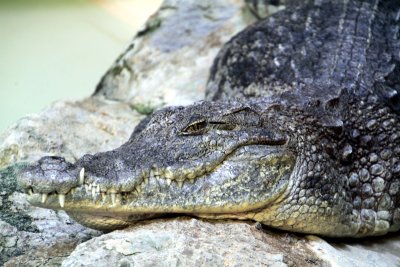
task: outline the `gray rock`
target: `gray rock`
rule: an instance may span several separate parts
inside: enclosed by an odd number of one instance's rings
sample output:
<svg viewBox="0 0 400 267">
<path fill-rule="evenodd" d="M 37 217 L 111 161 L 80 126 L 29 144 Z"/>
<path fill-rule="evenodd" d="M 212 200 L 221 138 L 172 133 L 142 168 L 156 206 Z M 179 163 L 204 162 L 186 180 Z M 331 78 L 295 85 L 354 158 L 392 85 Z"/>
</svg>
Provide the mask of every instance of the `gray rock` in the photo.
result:
<svg viewBox="0 0 400 267">
<path fill-rule="evenodd" d="M 180 218 L 171 220 L 159 220 L 139 224 L 127 229 L 113 232 L 90 240 L 79 245 L 71 255 L 62 263 L 62 267 L 79 266 L 89 266 L 106 267 L 111 265 L 116 266 L 225 266 L 286 266 L 292 262 L 302 266 L 310 266 L 311 261 L 317 265 L 323 265 L 322 261 L 317 259 L 316 255 L 309 249 L 301 245 L 302 240 L 291 235 L 269 235 L 255 227 L 255 224 L 251 224 L 234 221 L 226 223 L 208 222 L 195 219 Z"/>
<path fill-rule="evenodd" d="M 165 105 L 180 105 L 189 104 L 204 98 L 204 92 L 209 70 L 213 60 L 222 45 L 233 35 L 255 20 L 250 14 L 244 13 L 245 3 L 240 0 L 211 0 L 201 1 L 165 0 L 156 16 L 151 17 L 146 24 L 144 29 L 139 32 L 128 48 L 118 59 L 103 78 L 97 87 L 94 96 L 130 103 L 133 107 L 145 105 L 155 108 Z"/>
<path fill-rule="evenodd" d="M 352 241 L 348 240 L 344 241 L 342 240 L 338 241 L 332 240 L 328 242 L 316 236 L 308 236 L 306 246 L 319 256 L 318 258 L 327 262 L 332 266 L 375 266 L 380 267 L 399 266 L 400 262 L 400 236 L 388 236 L 376 239 L 366 240 L 354 240 Z"/>
<path fill-rule="evenodd" d="M 237 266 L 241 265 L 256 266 L 339 266 L 358 265 L 387 266 L 400 263 L 400 239 L 395 237 L 386 237 L 363 241 L 353 241 L 342 244 L 321 239 L 300 237 L 290 234 L 257 230 L 254 225 L 243 222 L 206 222 L 194 219 L 172 219 L 141 223 L 128 229 L 104 235 L 100 232 L 88 229 L 74 222 L 62 211 L 57 212 L 29 206 L 23 193 L 19 193 L 15 178 L 15 169 L 24 162 L 32 162 L 46 155 L 60 155 L 72 162 L 84 154 L 108 150 L 117 147 L 127 140 L 135 125 L 149 112 L 164 105 L 188 104 L 203 98 L 209 68 L 214 57 L 224 42 L 255 19 L 245 7 L 244 1 L 238 0 L 197 1 L 193 0 L 166 0 L 158 13 L 151 17 L 145 27 L 138 34 L 101 80 L 93 96 L 78 102 L 57 102 L 40 113 L 28 116 L 17 122 L 0 137 L 0 265 L 11 266 L 58 266 L 63 262 L 64 266 L 106 265 L 111 266 L 154 266 L 188 265 Z"/>
<path fill-rule="evenodd" d="M 256 223 L 250 223 L 235 221 L 219 222 L 185 218 L 158 220 L 140 223 L 132 227 L 100 236 L 78 245 L 74 252 L 61 264 L 65 267 L 76 266 L 90 266 L 95 265 L 99 267 L 112 265 L 117 266 L 396 266 L 400 261 L 400 237 L 389 237 L 378 240 L 361 240 L 344 242 L 340 240 L 328 242 L 316 236 L 309 236 L 303 237 L 292 234 L 279 234 L 260 229 Z"/>
<path fill-rule="evenodd" d="M 0 138 L 0 168 L 8 166 L 23 161 L 34 161 L 45 155 L 63 155 L 69 160 L 74 161 L 86 153 L 94 153 L 100 151 L 107 150 L 120 145 L 128 138 L 133 128 L 143 116 L 134 110 L 129 104 L 96 99 L 97 98 L 90 98 L 75 102 L 57 102 L 39 113 L 25 117 L 12 126 Z"/>
</svg>

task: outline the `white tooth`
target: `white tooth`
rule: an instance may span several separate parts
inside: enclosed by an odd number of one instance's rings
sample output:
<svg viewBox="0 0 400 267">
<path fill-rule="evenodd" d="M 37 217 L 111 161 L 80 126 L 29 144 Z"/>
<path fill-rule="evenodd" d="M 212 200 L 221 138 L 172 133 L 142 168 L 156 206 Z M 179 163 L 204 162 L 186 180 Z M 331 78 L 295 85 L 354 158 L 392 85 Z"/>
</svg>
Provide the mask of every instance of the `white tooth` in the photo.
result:
<svg viewBox="0 0 400 267">
<path fill-rule="evenodd" d="M 167 179 L 171 179 L 173 178 L 173 174 L 172 167 L 167 167 L 165 171 L 165 175 Z"/>
<path fill-rule="evenodd" d="M 168 186 L 171 185 L 172 180 L 170 179 L 166 179 L 166 181 Z"/>
<path fill-rule="evenodd" d="M 210 172 L 212 169 L 211 163 L 209 162 L 208 161 L 205 165 L 205 168 L 207 172 Z"/>
<path fill-rule="evenodd" d="M 59 203 L 62 208 L 64 207 L 65 199 L 65 194 L 58 194 Z"/>
<path fill-rule="evenodd" d="M 187 175 L 187 178 L 192 179 L 194 179 L 196 176 L 194 172 L 190 173 Z"/>
<path fill-rule="evenodd" d="M 79 184 L 82 185 L 83 185 L 84 181 L 84 176 L 85 170 L 86 169 L 82 168 L 79 173 Z"/>
<path fill-rule="evenodd" d="M 149 178 L 145 177 L 144 179 L 144 183 L 147 184 L 149 182 Z"/>
<path fill-rule="evenodd" d="M 151 175 L 151 171 L 147 172 L 148 171 L 142 171 L 141 174 L 142 177 L 146 178 L 147 176 L 147 178 Z"/>
<path fill-rule="evenodd" d="M 29 196 L 30 195 L 33 195 L 33 189 L 31 187 L 28 191 Z"/>
<path fill-rule="evenodd" d="M 42 194 L 41 203 L 45 203 L 47 199 L 48 195 L 47 193 L 44 193 Z"/>
<path fill-rule="evenodd" d="M 116 193 L 112 192 L 114 193 L 111 193 L 111 197 L 112 203 L 114 206 L 116 203 Z"/>
<path fill-rule="evenodd" d="M 96 188 L 96 193 L 100 193 L 100 185 L 97 185 Z"/>
<path fill-rule="evenodd" d="M 89 185 L 85 184 L 85 190 L 88 195 L 90 191 L 90 189 Z"/>
<path fill-rule="evenodd" d="M 106 193 L 102 192 L 101 193 L 102 201 L 104 202 L 106 199 Z"/>
<path fill-rule="evenodd" d="M 95 199 L 96 197 L 96 187 L 92 187 L 92 192 L 91 190 L 92 198 Z"/>
<path fill-rule="evenodd" d="M 135 188 L 135 190 L 139 193 L 141 193 L 142 189 L 141 189 L 140 185 L 137 185 Z"/>
<path fill-rule="evenodd" d="M 190 179 L 186 180 L 188 181 L 192 184 L 194 184 L 195 180 L 196 179 Z"/>
<path fill-rule="evenodd" d="M 177 184 L 179 188 L 182 188 L 183 185 L 183 181 L 177 181 Z"/>
<path fill-rule="evenodd" d="M 70 191 L 71 194 L 75 194 L 76 190 L 76 188 L 71 188 Z"/>
<path fill-rule="evenodd" d="M 92 184 L 90 184 L 88 185 L 89 191 L 92 189 Z"/>
</svg>

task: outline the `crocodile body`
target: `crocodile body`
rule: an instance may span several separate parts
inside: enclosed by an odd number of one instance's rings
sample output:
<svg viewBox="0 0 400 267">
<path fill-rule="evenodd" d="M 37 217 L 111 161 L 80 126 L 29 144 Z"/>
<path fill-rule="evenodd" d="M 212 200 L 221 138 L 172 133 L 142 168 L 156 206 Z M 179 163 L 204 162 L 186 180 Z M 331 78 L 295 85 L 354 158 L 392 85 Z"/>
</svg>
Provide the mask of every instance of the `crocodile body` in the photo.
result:
<svg viewBox="0 0 400 267">
<path fill-rule="evenodd" d="M 254 220 L 279 229 L 330 236 L 344 236 L 359 237 L 384 234 L 400 230 L 400 44 L 399 37 L 400 3 L 396 1 L 315 1 L 289 7 L 247 28 L 234 37 L 221 49 L 211 69 L 205 101 L 182 107 L 167 107 L 144 119 L 135 129 L 127 143 L 112 151 L 84 156 L 73 164 L 59 157 L 45 157 L 21 170 L 19 184 L 32 194 L 28 200 L 34 205 L 55 209 L 63 209 L 79 222 L 93 228 L 104 229 L 120 228 L 137 221 L 174 213 L 219 219 L 230 218 Z"/>
</svg>

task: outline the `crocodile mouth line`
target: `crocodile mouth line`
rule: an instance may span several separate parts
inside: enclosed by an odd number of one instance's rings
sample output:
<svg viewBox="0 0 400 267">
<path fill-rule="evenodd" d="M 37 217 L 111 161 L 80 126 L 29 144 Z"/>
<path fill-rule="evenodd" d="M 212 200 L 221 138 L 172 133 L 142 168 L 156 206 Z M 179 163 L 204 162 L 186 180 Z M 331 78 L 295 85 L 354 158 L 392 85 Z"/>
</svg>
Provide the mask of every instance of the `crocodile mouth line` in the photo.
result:
<svg viewBox="0 0 400 267">
<path fill-rule="evenodd" d="M 136 185 L 133 191 L 120 191 L 113 189 L 105 191 L 101 190 L 99 184 L 94 183 L 85 183 L 85 169 L 81 168 L 79 175 L 79 185 L 70 189 L 67 193 L 61 194 L 56 192 L 48 193 L 35 193 L 31 187 L 26 192 L 29 196 L 31 201 L 40 206 L 47 207 L 48 200 L 53 197 L 58 199 L 59 208 L 64 208 L 66 198 L 70 197 L 83 200 L 87 200 L 91 198 L 93 205 L 97 204 L 99 200 L 101 205 L 113 205 L 111 206 L 126 204 L 133 199 L 141 194 L 145 185 L 149 183 L 150 179 L 155 179 L 162 187 L 162 184 L 169 186 L 175 186 L 182 189 L 185 183 L 194 184 L 196 180 L 203 178 L 213 170 L 211 168 L 210 172 L 205 171 L 202 175 L 197 176 L 191 176 L 184 180 L 171 179 L 164 175 L 164 176 L 157 174 L 158 172 L 151 170 L 149 177 L 145 176 Z M 38 203 L 37 199 L 40 199 L 40 203 Z M 48 203 L 52 205 L 52 202 Z"/>
<path fill-rule="evenodd" d="M 230 159 L 233 153 L 243 147 L 257 145 L 267 146 L 280 149 L 287 144 L 287 140 L 271 143 L 271 140 L 259 139 L 257 141 L 252 139 L 249 143 L 239 145 L 226 154 L 222 155 L 219 160 L 211 162 L 206 162 L 194 169 L 189 169 L 184 173 L 180 172 L 181 175 L 177 176 L 170 166 L 163 169 L 157 168 L 153 166 L 149 171 L 141 171 L 141 175 L 139 176 L 133 190 L 125 191 L 114 189 L 104 189 L 102 185 L 95 182 L 90 182 L 84 167 L 80 169 L 78 176 L 78 184 L 65 193 L 58 193 L 56 190 L 50 193 L 46 193 L 34 192 L 32 187 L 28 187 L 26 192 L 29 196 L 28 200 L 33 204 L 39 206 L 46 208 L 63 209 L 69 209 L 65 207 L 66 199 L 72 202 L 75 200 L 84 201 L 88 201 L 87 205 L 95 206 L 99 205 L 101 207 L 108 205 L 112 207 L 118 205 L 127 205 L 135 199 L 139 197 L 143 191 L 143 189 L 150 180 L 157 182 L 160 187 L 170 186 L 174 186 L 181 190 L 185 185 L 190 186 L 195 184 L 199 180 L 204 179 L 217 168 Z"/>
</svg>

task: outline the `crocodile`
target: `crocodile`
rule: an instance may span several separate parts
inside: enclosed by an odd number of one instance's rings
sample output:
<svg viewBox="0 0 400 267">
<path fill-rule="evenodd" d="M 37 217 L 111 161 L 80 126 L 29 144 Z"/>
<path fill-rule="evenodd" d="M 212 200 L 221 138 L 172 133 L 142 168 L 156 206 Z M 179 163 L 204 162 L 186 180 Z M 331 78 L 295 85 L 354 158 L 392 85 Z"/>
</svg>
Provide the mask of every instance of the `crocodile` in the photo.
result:
<svg viewBox="0 0 400 267">
<path fill-rule="evenodd" d="M 27 164 L 19 172 L 18 183 L 28 195 L 28 201 L 35 206 L 65 211 L 78 222 L 92 228 L 106 230 L 122 228 L 141 220 L 181 214 L 210 219 L 228 219 L 253 220 L 274 228 L 301 233 L 308 233 L 332 237 L 361 237 L 382 235 L 400 230 L 400 44 L 399 35 L 400 1 L 358 0 L 345 0 L 335 1 L 315 0 L 288 7 L 247 27 L 225 44 L 216 57 L 210 71 L 205 100 L 186 106 L 165 107 L 144 118 L 135 128 L 128 141 L 118 148 L 110 151 L 84 155 L 73 164 L 58 156 L 47 156 L 34 163 Z"/>
</svg>

